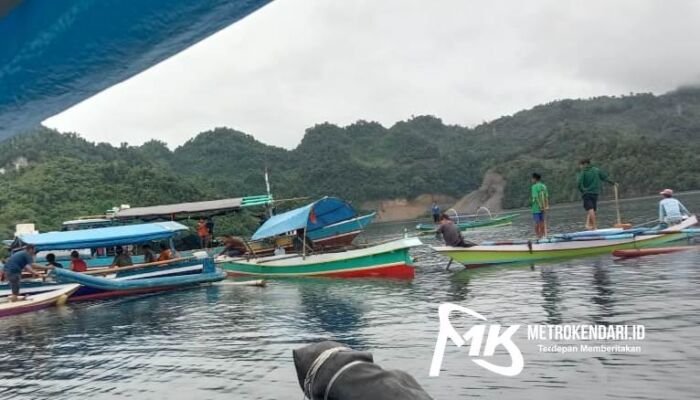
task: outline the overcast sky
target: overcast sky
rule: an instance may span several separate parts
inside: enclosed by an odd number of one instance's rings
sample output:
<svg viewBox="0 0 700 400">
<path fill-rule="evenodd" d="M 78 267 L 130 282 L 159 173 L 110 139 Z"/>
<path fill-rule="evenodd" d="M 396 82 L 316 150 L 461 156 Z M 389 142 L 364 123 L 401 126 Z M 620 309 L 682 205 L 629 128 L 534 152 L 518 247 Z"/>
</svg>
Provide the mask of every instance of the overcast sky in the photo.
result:
<svg viewBox="0 0 700 400">
<path fill-rule="evenodd" d="M 219 126 L 229 126 L 245 132 L 266 143 L 291 148 L 298 144 L 307 128 L 324 121 L 345 125 L 361 119 L 378 121 L 387 126 L 413 115 L 432 114 L 449 123 L 471 126 L 555 99 L 641 92 L 663 93 L 684 84 L 700 82 L 700 1 L 540 0 L 515 1 L 459 0 L 276 0 L 252 15 L 154 67 L 45 121 L 46 125 L 64 131 L 74 131 L 91 140 L 135 144 L 157 137 L 173 148 L 202 131 Z"/>
</svg>

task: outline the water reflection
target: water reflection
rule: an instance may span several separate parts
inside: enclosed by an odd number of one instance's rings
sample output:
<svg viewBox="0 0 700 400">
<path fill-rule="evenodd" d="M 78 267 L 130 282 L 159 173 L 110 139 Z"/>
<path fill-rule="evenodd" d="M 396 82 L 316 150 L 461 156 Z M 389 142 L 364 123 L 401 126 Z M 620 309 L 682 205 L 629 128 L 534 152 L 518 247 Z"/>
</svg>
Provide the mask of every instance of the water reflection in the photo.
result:
<svg viewBox="0 0 700 400">
<path fill-rule="evenodd" d="M 542 288 L 543 308 L 547 316 L 546 324 L 560 324 L 562 321 L 562 315 L 559 307 L 562 300 L 561 297 L 561 286 L 558 275 L 555 269 L 550 267 L 543 267 L 540 272 L 543 283 Z"/>
<path fill-rule="evenodd" d="M 457 303 L 467 300 L 469 293 L 469 285 L 471 277 L 470 271 L 466 269 L 454 274 L 451 278 L 448 293 L 448 297 L 449 301 Z"/>
<path fill-rule="evenodd" d="M 614 314 L 613 310 L 614 300 L 614 293 L 613 285 L 608 270 L 608 266 L 603 264 L 601 260 L 596 260 L 593 264 L 593 284 L 595 291 L 595 293 L 592 298 L 592 302 L 598 306 L 597 310 L 593 309 L 593 311 L 597 311 L 592 316 L 593 322 L 596 324 L 601 324 L 606 325 L 610 323 L 610 319 Z"/>
<path fill-rule="evenodd" d="M 364 327 L 362 308 L 353 301 L 340 293 L 335 293 L 332 286 L 334 280 L 319 280 L 310 285 L 306 284 L 299 287 L 300 302 L 305 317 L 302 322 L 313 324 L 331 335 L 334 340 L 338 340 L 353 348 L 366 348 L 366 344 L 354 333 Z"/>
</svg>

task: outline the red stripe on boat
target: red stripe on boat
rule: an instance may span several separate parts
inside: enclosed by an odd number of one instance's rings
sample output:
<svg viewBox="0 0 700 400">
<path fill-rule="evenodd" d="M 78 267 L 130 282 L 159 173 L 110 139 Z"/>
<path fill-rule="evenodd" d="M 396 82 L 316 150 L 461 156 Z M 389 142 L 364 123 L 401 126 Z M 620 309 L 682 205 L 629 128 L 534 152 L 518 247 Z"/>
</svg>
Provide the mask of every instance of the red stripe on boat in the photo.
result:
<svg viewBox="0 0 700 400">
<path fill-rule="evenodd" d="M 415 267 L 407 264 L 396 264 L 383 267 L 343 271 L 337 271 L 325 273 L 305 274 L 252 274 L 227 271 L 227 276 L 230 277 L 256 276 L 277 278 L 302 277 L 324 277 L 347 278 L 380 278 L 403 279 L 414 279 L 415 275 Z"/>
</svg>

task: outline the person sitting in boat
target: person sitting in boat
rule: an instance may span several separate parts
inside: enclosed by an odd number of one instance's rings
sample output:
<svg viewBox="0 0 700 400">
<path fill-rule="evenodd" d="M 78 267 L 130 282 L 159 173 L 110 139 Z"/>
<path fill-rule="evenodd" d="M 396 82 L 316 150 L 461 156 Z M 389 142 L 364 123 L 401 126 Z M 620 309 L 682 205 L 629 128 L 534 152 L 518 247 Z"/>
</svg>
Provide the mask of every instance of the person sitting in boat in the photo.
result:
<svg viewBox="0 0 700 400">
<path fill-rule="evenodd" d="M 152 248 L 149 244 L 143 244 L 142 247 L 142 251 L 144 258 L 144 263 L 151 263 L 157 261 L 157 257 L 158 258 Z"/>
<path fill-rule="evenodd" d="M 4 277 L 8 282 L 11 289 L 11 294 L 9 297 L 9 301 L 13 302 L 18 300 L 19 298 L 21 275 L 22 271 L 26 271 L 30 273 L 35 277 L 41 277 L 34 269 L 47 269 L 44 267 L 34 263 L 35 247 L 31 245 L 27 245 L 24 250 L 20 250 L 16 252 L 9 257 L 4 265 Z"/>
<path fill-rule="evenodd" d="M 54 253 L 50 253 L 46 255 L 47 266 L 51 268 L 63 268 L 63 265 L 59 263 L 56 261 L 56 257 Z"/>
<path fill-rule="evenodd" d="M 470 247 L 475 245 L 475 244 L 464 240 L 459 229 L 449 217 L 446 213 L 441 213 L 440 218 L 439 225 L 436 231 L 436 237 L 442 237 L 442 238 L 447 246 L 458 247 Z"/>
<path fill-rule="evenodd" d="M 663 224 L 672 225 L 678 224 L 688 217 L 690 213 L 684 205 L 680 201 L 673 197 L 673 190 L 669 189 L 665 189 L 659 193 L 663 198 L 659 203 L 659 222 Z"/>
<path fill-rule="evenodd" d="M 224 235 L 224 249 L 218 255 L 225 255 L 229 257 L 236 257 L 244 255 L 247 251 L 247 248 L 245 244 L 242 239 L 229 235 Z"/>
<path fill-rule="evenodd" d="M 313 249 L 313 244 L 311 240 L 305 235 L 305 229 L 298 229 L 292 241 L 294 250 L 295 252 L 302 253 L 305 246 L 307 250 Z"/>
<path fill-rule="evenodd" d="M 207 249 L 208 245 L 207 239 L 209 235 L 209 231 L 203 218 L 202 218 L 198 221 L 197 228 L 197 233 L 200 239 L 200 245 L 202 249 Z"/>
<path fill-rule="evenodd" d="M 169 247 L 166 243 L 161 243 L 159 247 L 160 248 L 160 252 L 158 257 L 158 261 L 164 261 L 171 260 L 175 258 L 175 255 L 173 251 Z"/>
<path fill-rule="evenodd" d="M 115 256 L 111 265 L 111 267 L 122 267 L 129 266 L 133 265 L 132 259 L 124 250 L 123 246 L 117 246 L 115 250 Z"/>
<path fill-rule="evenodd" d="M 74 249 L 71 253 L 71 262 L 70 269 L 75 272 L 86 272 L 87 270 L 87 265 L 84 260 L 81 259 L 80 256 L 79 252 L 75 250 Z"/>
</svg>

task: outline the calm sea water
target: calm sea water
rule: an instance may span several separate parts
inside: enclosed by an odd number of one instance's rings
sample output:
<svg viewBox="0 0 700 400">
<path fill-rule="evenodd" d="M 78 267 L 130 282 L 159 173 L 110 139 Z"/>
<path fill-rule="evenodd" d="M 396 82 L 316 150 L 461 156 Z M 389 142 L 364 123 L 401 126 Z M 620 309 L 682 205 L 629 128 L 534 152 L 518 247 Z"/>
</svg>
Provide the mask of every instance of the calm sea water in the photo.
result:
<svg viewBox="0 0 700 400">
<path fill-rule="evenodd" d="M 372 351 L 382 367 L 403 369 L 412 374 L 436 400 L 473 397 L 507 399 L 540 398 L 575 399 L 607 398 L 652 399 L 698 398 L 700 383 L 696 377 L 700 367 L 700 250 L 619 262 L 605 256 L 543 265 L 444 271 L 447 260 L 430 252 L 427 247 L 414 251 L 419 267 L 414 282 L 313 279 L 274 281 L 264 288 L 219 285 L 162 294 L 74 304 L 0 320 L 0 399 L 115 399 L 302 399 L 290 351 L 307 343 L 329 337 L 355 348 Z M 525 359 L 524 371 L 516 377 L 501 377 L 472 363 L 465 350 L 449 344 L 440 377 L 427 377 L 438 329 L 437 306 L 445 301 L 471 308 L 498 324 L 644 324 L 647 332 L 639 354 L 611 353 L 577 354 L 543 353 L 527 339 L 524 327 L 513 336 Z M 550 231 L 580 230 L 584 215 L 578 204 L 554 209 L 550 218 Z M 472 240 L 527 236 L 531 230 L 530 216 L 524 212 L 513 226 L 469 233 Z M 624 220 L 635 223 L 645 222 L 656 215 L 656 198 L 622 202 Z M 373 227 L 366 237 L 373 240 L 395 237 L 414 224 L 384 224 Z M 614 223 L 613 204 L 601 204 L 601 226 Z M 691 210 L 700 210 L 700 194 L 680 196 Z M 460 330 L 469 324 L 468 319 L 456 316 L 454 325 Z M 497 363 L 508 364 L 504 354 L 497 353 Z"/>
</svg>

